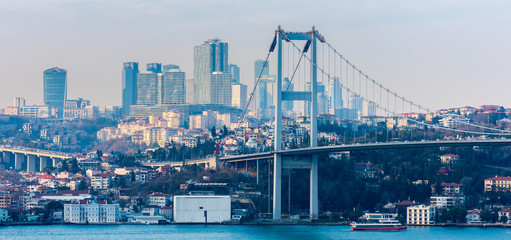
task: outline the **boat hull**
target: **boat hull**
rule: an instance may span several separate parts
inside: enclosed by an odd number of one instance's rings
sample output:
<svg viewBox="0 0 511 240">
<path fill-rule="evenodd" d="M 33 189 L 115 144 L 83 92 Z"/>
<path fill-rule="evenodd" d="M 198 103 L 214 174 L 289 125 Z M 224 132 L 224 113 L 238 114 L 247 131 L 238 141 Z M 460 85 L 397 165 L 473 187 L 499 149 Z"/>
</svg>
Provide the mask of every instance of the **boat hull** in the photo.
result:
<svg viewBox="0 0 511 240">
<path fill-rule="evenodd" d="M 353 226 L 350 228 L 354 231 L 402 231 L 407 229 L 407 227 L 405 226 L 393 226 L 383 227 L 385 226 L 377 227 L 365 227 Z"/>
</svg>

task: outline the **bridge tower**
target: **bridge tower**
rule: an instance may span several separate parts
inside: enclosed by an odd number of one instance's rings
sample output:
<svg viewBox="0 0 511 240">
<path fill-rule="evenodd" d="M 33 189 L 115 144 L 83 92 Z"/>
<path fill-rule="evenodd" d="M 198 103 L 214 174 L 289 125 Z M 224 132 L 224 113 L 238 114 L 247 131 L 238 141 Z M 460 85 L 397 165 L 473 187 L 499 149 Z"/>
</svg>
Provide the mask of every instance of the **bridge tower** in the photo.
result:
<svg viewBox="0 0 511 240">
<path fill-rule="evenodd" d="M 324 42 L 324 37 L 318 33 L 313 26 L 311 31 L 305 32 L 286 32 L 279 26 L 275 32 L 277 43 L 277 51 L 278 55 L 277 68 L 277 77 L 275 99 L 275 119 L 274 148 L 275 152 L 274 156 L 273 203 L 273 219 L 277 220 L 281 218 L 281 199 L 282 191 L 281 180 L 283 168 L 303 168 L 310 169 L 310 215 L 311 219 L 317 219 L 318 215 L 318 156 L 315 154 L 297 157 L 289 157 L 283 156 L 278 152 L 282 150 L 282 101 L 311 101 L 310 126 L 310 147 L 317 147 L 317 115 L 318 111 L 317 94 L 317 51 L 316 49 L 317 41 Z M 310 91 L 283 91 L 282 86 L 282 62 L 283 58 L 282 49 L 282 45 L 283 41 L 289 42 L 294 41 L 301 41 L 307 41 L 303 52 L 304 55 L 311 47 L 311 86 Z"/>
</svg>

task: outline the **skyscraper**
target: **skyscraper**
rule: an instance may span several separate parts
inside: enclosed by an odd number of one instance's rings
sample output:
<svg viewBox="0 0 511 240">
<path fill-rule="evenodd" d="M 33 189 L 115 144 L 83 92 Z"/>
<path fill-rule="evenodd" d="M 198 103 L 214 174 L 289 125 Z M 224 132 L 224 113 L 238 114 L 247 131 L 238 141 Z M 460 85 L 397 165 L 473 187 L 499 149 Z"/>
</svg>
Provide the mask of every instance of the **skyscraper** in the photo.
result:
<svg viewBox="0 0 511 240">
<path fill-rule="evenodd" d="M 180 69 L 178 65 L 170 64 L 166 64 L 168 65 L 163 65 L 162 68 L 163 72 L 167 72 L 172 69 Z"/>
<path fill-rule="evenodd" d="M 352 109 L 358 114 L 358 118 L 360 118 L 362 116 L 363 112 L 363 99 L 356 95 L 352 96 L 351 96 L 349 100 L 350 100 L 350 108 Z"/>
<path fill-rule="evenodd" d="M 137 74 L 139 73 L 138 66 L 138 62 L 127 62 L 123 64 L 122 79 L 122 112 L 124 116 L 129 116 L 130 112 L 130 106 L 137 104 Z"/>
<path fill-rule="evenodd" d="M 328 113 L 328 101 L 326 93 L 326 89 L 325 85 L 319 82 L 317 84 L 317 94 L 316 98 L 318 99 L 318 114 L 324 114 Z M 311 101 L 305 101 L 304 106 L 304 114 L 306 115 L 310 115 L 311 109 Z M 307 82 L 305 87 L 305 91 L 311 91 L 311 83 Z"/>
<path fill-rule="evenodd" d="M 334 78 L 329 80 L 328 85 L 328 92 L 327 90 L 328 95 L 329 109 L 338 109 L 342 108 L 342 91 L 338 77 L 334 77 Z"/>
<path fill-rule="evenodd" d="M 237 65 L 233 64 L 230 64 L 229 67 L 229 72 L 231 73 L 232 77 L 232 84 L 239 84 L 240 82 L 240 69 Z"/>
<path fill-rule="evenodd" d="M 293 91 L 294 85 L 291 83 L 290 82 L 289 77 L 288 79 L 287 77 L 283 79 L 282 84 L 282 91 Z M 283 109 L 290 111 L 293 111 L 294 105 L 293 106 L 293 101 L 283 101 L 282 105 Z"/>
<path fill-rule="evenodd" d="M 194 51 L 194 99 L 196 104 L 219 104 L 213 101 L 212 97 L 213 89 L 211 78 L 213 72 L 229 72 L 228 65 L 228 44 L 217 39 L 212 39 L 205 42 L 199 46 L 195 46 Z M 231 87 L 229 83 L 228 88 L 230 92 Z M 231 99 L 229 98 L 228 104 L 230 104 Z"/>
<path fill-rule="evenodd" d="M 180 71 L 179 69 L 171 69 L 168 71 L 163 73 L 162 88 L 162 102 L 160 103 L 167 104 L 181 104 L 186 102 L 186 96 L 185 77 L 185 73 Z"/>
<path fill-rule="evenodd" d="M 256 60 L 254 64 L 254 75 L 255 85 L 258 81 L 259 76 L 260 77 L 259 82 L 256 88 L 255 99 L 255 105 L 256 109 L 267 109 L 268 107 L 268 101 L 267 103 L 268 97 L 268 81 L 270 81 L 269 76 L 269 68 L 268 63 L 263 60 Z"/>
<path fill-rule="evenodd" d="M 162 64 L 160 63 L 147 63 L 146 68 L 146 69 L 148 72 L 157 73 L 162 73 Z"/>
<path fill-rule="evenodd" d="M 210 77 L 211 85 L 211 99 L 210 104 L 219 104 L 224 105 L 231 106 L 232 96 L 232 85 L 231 87 L 232 77 L 229 72 L 213 72 Z"/>
<path fill-rule="evenodd" d="M 162 75 L 161 73 L 146 72 L 138 73 L 137 80 L 137 105 L 154 105 L 160 103 L 161 99 L 161 91 L 159 87 L 160 85 L 160 79 Z"/>
<path fill-rule="evenodd" d="M 243 109 L 245 109 L 247 105 L 247 85 L 241 84 L 237 83 L 239 84 L 233 84 L 232 87 L 232 106 L 237 107 Z"/>
<path fill-rule="evenodd" d="M 64 108 L 67 97 L 67 70 L 57 67 L 56 67 L 45 70 L 43 75 L 44 83 L 44 102 L 45 104 L 55 108 L 57 111 L 57 115 L 59 118 L 63 117 Z"/>
</svg>

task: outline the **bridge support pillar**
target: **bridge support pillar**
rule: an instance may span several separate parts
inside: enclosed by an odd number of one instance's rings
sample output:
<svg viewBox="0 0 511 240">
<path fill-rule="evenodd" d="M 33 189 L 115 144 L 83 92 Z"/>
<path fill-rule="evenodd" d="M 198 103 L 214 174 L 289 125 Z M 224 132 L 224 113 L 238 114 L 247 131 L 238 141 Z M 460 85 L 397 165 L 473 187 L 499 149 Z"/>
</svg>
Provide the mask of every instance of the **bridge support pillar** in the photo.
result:
<svg viewBox="0 0 511 240">
<path fill-rule="evenodd" d="M 15 156 L 15 170 L 21 170 L 22 166 L 22 164 L 24 161 L 25 155 L 21 153 L 16 153 L 14 154 Z"/>
<path fill-rule="evenodd" d="M 274 155 L 273 182 L 273 220 L 280 220 L 281 218 L 281 197 L 282 191 L 281 187 L 282 163 L 282 157 L 279 153 Z"/>
<path fill-rule="evenodd" d="M 51 158 L 52 160 L 52 166 L 55 168 L 57 168 L 58 159 L 56 158 Z"/>
<path fill-rule="evenodd" d="M 27 154 L 27 171 L 35 171 L 36 169 L 36 155 Z"/>
<path fill-rule="evenodd" d="M 40 171 L 41 171 L 45 168 L 47 167 L 48 157 L 43 156 L 39 156 L 40 162 Z"/>
<path fill-rule="evenodd" d="M 3 157 L 2 160 L 4 163 L 9 163 L 7 164 L 11 163 L 11 153 L 7 152 L 3 152 L 2 157 Z"/>
<path fill-rule="evenodd" d="M 310 218 L 313 219 L 318 219 L 319 208 L 318 199 L 318 155 L 312 155 L 310 174 Z"/>
</svg>

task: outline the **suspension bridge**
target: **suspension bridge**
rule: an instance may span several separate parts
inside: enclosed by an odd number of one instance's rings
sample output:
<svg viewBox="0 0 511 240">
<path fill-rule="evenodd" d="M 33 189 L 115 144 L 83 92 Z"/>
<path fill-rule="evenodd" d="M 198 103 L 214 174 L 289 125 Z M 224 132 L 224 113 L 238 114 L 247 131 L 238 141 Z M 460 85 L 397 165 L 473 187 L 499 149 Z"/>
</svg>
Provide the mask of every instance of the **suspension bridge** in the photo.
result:
<svg viewBox="0 0 511 240">
<path fill-rule="evenodd" d="M 313 27 L 309 32 L 287 32 L 279 26 L 276 31 L 263 66 L 249 100 L 249 105 L 254 99 L 257 88 L 271 55 L 276 51 L 277 69 L 273 99 L 275 107 L 274 116 L 271 122 L 273 129 L 273 147 L 270 151 L 236 156 L 227 156 L 220 159 L 225 164 L 241 162 L 256 161 L 257 172 L 259 172 L 259 162 L 263 159 L 273 171 L 272 187 L 272 212 L 274 221 L 281 218 L 282 173 L 284 169 L 310 169 L 310 217 L 315 220 L 318 216 L 318 154 L 343 151 L 453 146 L 494 146 L 511 145 L 511 139 L 507 139 L 511 131 L 473 123 L 448 115 L 439 117 L 450 117 L 450 124 L 444 125 L 433 124 L 427 117 L 433 113 L 430 109 L 411 100 L 386 87 L 364 72 L 336 49 Z M 354 120 L 364 116 L 380 116 L 384 119 L 400 119 L 414 125 L 418 129 L 424 129 L 424 138 L 409 142 L 391 142 L 387 134 L 384 142 L 370 143 L 355 143 L 356 138 L 349 144 L 329 146 L 318 146 L 318 114 L 326 114 L 329 107 L 338 118 Z M 286 149 L 282 134 L 283 128 L 281 119 L 284 111 L 283 102 L 303 101 L 303 113 L 309 117 L 310 131 L 310 142 L 308 148 Z M 426 138 L 426 128 L 450 132 L 458 135 L 475 137 L 470 140 L 431 140 Z M 478 140 L 475 136 L 496 137 L 496 139 L 486 139 Z M 248 105 L 241 118 L 241 124 L 247 115 Z M 282 85 L 284 77 L 290 81 L 285 86 Z M 329 97 L 325 93 L 325 86 L 329 88 Z M 303 49 L 298 46 L 299 42 L 305 43 Z M 257 173 L 257 180 L 259 183 L 259 173 Z"/>
</svg>

